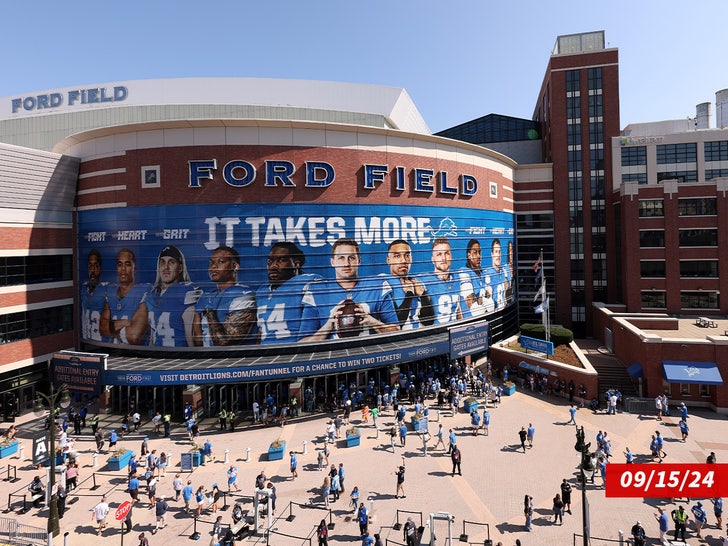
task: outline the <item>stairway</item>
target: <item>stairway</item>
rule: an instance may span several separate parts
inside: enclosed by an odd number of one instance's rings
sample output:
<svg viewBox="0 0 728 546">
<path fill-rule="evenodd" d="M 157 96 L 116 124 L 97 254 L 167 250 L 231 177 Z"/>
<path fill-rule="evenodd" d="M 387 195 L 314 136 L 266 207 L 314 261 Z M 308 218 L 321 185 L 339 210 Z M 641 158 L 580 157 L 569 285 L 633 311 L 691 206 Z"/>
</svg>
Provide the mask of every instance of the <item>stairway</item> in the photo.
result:
<svg viewBox="0 0 728 546">
<path fill-rule="evenodd" d="M 634 397 L 638 394 L 636 390 L 634 381 L 631 376 L 627 373 L 625 365 L 615 356 L 607 352 L 606 347 L 599 347 L 597 343 L 592 340 L 586 343 L 580 340 L 578 344 L 583 353 L 597 372 L 599 379 L 599 400 L 603 405 L 604 399 L 604 393 L 610 389 L 615 388 L 621 392 L 623 397 Z"/>
</svg>

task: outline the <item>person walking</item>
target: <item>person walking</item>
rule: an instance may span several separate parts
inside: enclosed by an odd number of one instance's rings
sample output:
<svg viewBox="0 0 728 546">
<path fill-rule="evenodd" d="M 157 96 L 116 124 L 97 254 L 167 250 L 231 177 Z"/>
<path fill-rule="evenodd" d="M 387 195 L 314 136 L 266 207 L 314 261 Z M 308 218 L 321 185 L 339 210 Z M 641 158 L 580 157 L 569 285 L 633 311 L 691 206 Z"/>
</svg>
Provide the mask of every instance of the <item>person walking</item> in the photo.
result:
<svg viewBox="0 0 728 546">
<path fill-rule="evenodd" d="M 457 469 L 458 475 L 462 475 L 461 470 L 461 453 L 458 447 L 456 445 L 451 452 L 452 470 L 452 475 L 454 478 L 456 467 Z"/>
<path fill-rule="evenodd" d="M 682 441 L 685 442 L 688 436 L 689 432 L 689 428 L 686 420 L 681 418 L 678 424 L 682 437 Z"/>
<path fill-rule="evenodd" d="M 484 410 L 483 415 L 483 425 L 484 436 L 488 436 L 489 432 L 489 428 L 490 422 L 491 419 L 490 414 L 486 407 Z"/>
<path fill-rule="evenodd" d="M 403 485 L 405 480 L 405 461 L 403 456 L 402 458 L 402 464 L 395 470 L 396 480 L 396 488 L 395 499 L 400 498 L 398 497 L 406 498 L 406 496 Z"/>
<path fill-rule="evenodd" d="M 330 476 L 326 475 L 323 482 L 322 487 L 322 493 L 324 504 L 327 509 L 329 508 L 329 497 L 331 490 L 331 481 Z"/>
<path fill-rule="evenodd" d="M 568 424 L 572 424 L 572 422 L 575 426 L 577 424 L 575 420 L 577 409 L 576 407 L 573 403 L 569 409 L 570 419 L 567 423 Z"/>
<path fill-rule="evenodd" d="M 290 470 L 292 478 L 293 479 L 294 479 L 298 476 L 297 469 L 297 459 L 296 455 L 294 451 L 290 451 L 289 455 L 290 459 Z"/>
<path fill-rule="evenodd" d="M 563 524 L 563 511 L 564 505 L 561 499 L 560 494 L 557 493 L 553 500 L 553 507 L 554 519 L 553 523 L 559 522 L 559 524 Z"/>
<path fill-rule="evenodd" d="M 444 451 L 445 450 L 443 425 L 439 423 L 438 429 L 435 435 L 437 440 L 435 445 L 433 448 L 433 450 L 437 448 L 440 445 L 442 445 Z"/>
<path fill-rule="evenodd" d="M 698 538 L 702 538 L 701 534 L 701 530 L 703 526 L 707 523 L 707 512 L 703 509 L 701 501 L 698 501 L 691 509 L 694 519 L 696 529 L 696 533 Z"/>
<path fill-rule="evenodd" d="M 418 546 L 418 532 L 417 527 L 411 517 L 408 517 L 406 522 L 403 528 L 403 532 L 404 538 L 406 542 L 406 546 Z"/>
<path fill-rule="evenodd" d="M 165 499 L 165 496 L 161 495 L 155 504 L 156 523 L 154 529 L 151 533 L 156 534 L 157 530 L 160 530 L 166 527 L 166 516 L 168 508 L 168 505 Z"/>
<path fill-rule="evenodd" d="M 711 499 L 714 505 L 714 514 L 716 518 L 716 524 L 719 529 L 723 528 L 722 527 L 722 508 L 723 502 L 721 497 L 718 497 Z"/>
<path fill-rule="evenodd" d="M 132 521 L 134 509 L 137 500 L 133 498 L 130 502 L 130 507 L 128 512 L 123 521 L 125 528 L 124 533 L 128 533 L 132 531 L 133 527 L 133 519 Z"/>
<path fill-rule="evenodd" d="M 561 491 L 561 496 L 564 507 L 564 511 L 571 515 L 571 508 L 570 510 L 572 486 L 568 483 L 566 479 L 563 479 L 560 487 Z"/>
<path fill-rule="evenodd" d="M 531 496 L 525 494 L 524 503 L 524 508 L 525 524 L 526 530 L 530 532 L 532 527 L 533 507 L 533 500 Z"/>
<path fill-rule="evenodd" d="M 657 415 L 656 419 L 659 421 L 663 420 L 662 419 L 662 413 L 663 409 L 662 404 L 662 397 L 663 396 L 659 395 L 655 398 L 655 406 Z"/>
<path fill-rule="evenodd" d="M 132 501 L 138 500 L 138 496 L 140 483 L 136 473 L 136 471 L 129 480 L 128 485 L 128 491 L 130 495 Z"/>
<path fill-rule="evenodd" d="M 355 486 L 352 490 L 350 494 L 350 504 L 352 508 L 352 512 L 355 513 L 359 505 L 359 500 L 360 494 L 358 486 Z"/>
<path fill-rule="evenodd" d="M 399 433 L 400 445 L 405 448 L 406 443 L 407 429 L 407 425 L 403 422 L 401 426 L 399 429 Z"/>
<path fill-rule="evenodd" d="M 179 473 L 176 473 L 172 483 L 173 489 L 175 493 L 174 501 L 179 501 L 180 496 L 182 492 L 184 485 Z"/>
<path fill-rule="evenodd" d="M 369 521 L 368 512 L 363 502 L 359 506 L 357 514 L 357 519 L 359 526 L 360 531 L 360 535 L 365 535 L 368 531 L 368 525 Z"/>
<path fill-rule="evenodd" d="M 109 512 L 109 506 L 106 497 L 102 496 L 101 500 L 95 506 L 92 511 L 93 513 L 93 517 L 96 523 L 97 527 L 97 535 L 101 535 L 106 526 L 106 518 Z"/>
<path fill-rule="evenodd" d="M 392 453 L 395 453 L 395 444 L 397 435 L 397 431 L 396 426 L 392 426 L 389 433 L 392 450 Z"/>
<path fill-rule="evenodd" d="M 529 448 L 533 448 L 533 441 L 535 433 L 535 427 L 531 424 L 533 423 L 529 423 L 529 426 L 527 430 L 527 439 L 529 444 Z"/>
<path fill-rule="evenodd" d="M 657 507 L 658 513 L 654 515 L 655 519 L 657 520 L 660 534 L 660 543 L 664 545 L 667 541 L 667 533 L 669 530 L 669 523 L 667 514 L 661 507 Z"/>
<path fill-rule="evenodd" d="M 185 505 L 184 512 L 187 513 L 190 511 L 190 503 L 193 497 L 194 493 L 194 489 L 191 483 L 191 480 L 188 480 L 186 485 L 182 490 L 182 497 Z"/>
<path fill-rule="evenodd" d="M 525 429 L 522 425 L 521 429 L 518 434 L 520 439 L 521 447 L 523 450 L 524 455 L 526 452 L 526 445 L 527 433 Z"/>
<path fill-rule="evenodd" d="M 237 484 L 237 476 L 238 472 L 236 467 L 234 465 L 230 465 L 229 469 L 227 470 L 227 474 L 228 492 L 231 492 L 233 487 L 235 488 L 235 491 L 239 491 L 239 488 Z"/>
<path fill-rule="evenodd" d="M 452 453 L 452 449 L 456 446 L 457 441 L 455 433 L 454 433 L 453 429 L 449 429 L 449 443 L 448 454 Z"/>
<path fill-rule="evenodd" d="M 318 541 L 318 546 L 328 546 L 328 528 L 325 519 L 322 519 L 316 530 Z"/>
<path fill-rule="evenodd" d="M 335 503 L 339 499 L 340 493 L 340 482 L 338 473 L 334 468 L 334 472 L 331 478 L 331 487 L 332 499 Z"/>
<path fill-rule="evenodd" d="M 345 473 L 344 464 L 340 462 L 338 470 L 340 492 L 343 493 L 345 492 L 344 482 L 345 478 Z"/>
<path fill-rule="evenodd" d="M 142 532 L 138 537 L 139 542 L 137 546 L 149 546 L 149 543 L 147 538 L 146 537 L 144 532 Z"/>
</svg>

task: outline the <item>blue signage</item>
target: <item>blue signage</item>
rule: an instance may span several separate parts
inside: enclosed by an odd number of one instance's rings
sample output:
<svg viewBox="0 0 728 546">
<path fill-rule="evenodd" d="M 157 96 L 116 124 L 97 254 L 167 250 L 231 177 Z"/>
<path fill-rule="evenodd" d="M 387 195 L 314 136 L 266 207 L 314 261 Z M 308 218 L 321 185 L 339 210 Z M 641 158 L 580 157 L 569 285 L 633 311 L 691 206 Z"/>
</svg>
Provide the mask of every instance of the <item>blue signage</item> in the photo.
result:
<svg viewBox="0 0 728 546">
<path fill-rule="evenodd" d="M 489 330 L 489 326 L 487 322 L 483 322 L 450 329 L 450 355 L 452 359 L 458 358 L 487 350 L 489 346 L 488 338 Z"/>
<path fill-rule="evenodd" d="M 448 343 L 444 341 L 397 350 L 392 350 L 358 355 L 297 362 L 265 365 L 222 368 L 189 369 L 182 371 L 110 370 L 104 373 L 104 382 L 109 385 L 132 385 L 136 386 L 155 385 L 176 385 L 250 382 L 283 379 L 349 371 L 356 369 L 399 364 L 446 353 L 448 349 Z"/>
<path fill-rule="evenodd" d="M 124 86 L 116 86 L 111 89 L 105 88 L 93 88 L 70 90 L 65 94 L 57 92 L 11 99 L 11 109 L 12 113 L 16 113 L 21 110 L 27 111 L 44 110 L 56 108 L 60 107 L 64 105 L 71 106 L 78 105 L 99 104 L 113 102 L 118 102 L 126 100 L 128 96 L 128 89 Z"/>
<path fill-rule="evenodd" d="M 56 387 L 64 385 L 71 391 L 79 391 L 94 396 L 100 395 L 102 388 L 102 372 L 105 368 L 107 355 L 90 353 L 65 351 L 53 355 L 53 380 Z"/>
<path fill-rule="evenodd" d="M 554 347 L 553 343 L 543 340 L 529 337 L 525 336 L 520 336 L 520 344 L 524 349 L 531 350 L 543 353 L 549 355 L 554 355 Z"/>
</svg>

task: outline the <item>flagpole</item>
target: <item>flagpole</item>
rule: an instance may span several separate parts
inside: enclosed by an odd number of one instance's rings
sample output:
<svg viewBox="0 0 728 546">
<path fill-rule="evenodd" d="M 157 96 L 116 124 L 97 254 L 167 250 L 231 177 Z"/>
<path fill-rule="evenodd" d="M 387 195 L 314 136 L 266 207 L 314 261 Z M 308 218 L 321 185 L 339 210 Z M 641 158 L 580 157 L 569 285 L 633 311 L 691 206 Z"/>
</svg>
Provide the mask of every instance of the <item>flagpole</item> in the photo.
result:
<svg viewBox="0 0 728 546">
<path fill-rule="evenodd" d="M 550 341 L 550 325 L 549 314 L 550 302 L 546 304 L 543 314 L 542 312 L 542 323 L 544 327 L 545 336 L 546 342 Z M 541 285 L 542 301 L 548 302 L 548 295 L 546 291 L 546 284 L 545 271 L 543 257 L 543 249 L 541 249 L 539 259 L 541 263 L 542 272 L 541 279 L 542 287 Z"/>
</svg>

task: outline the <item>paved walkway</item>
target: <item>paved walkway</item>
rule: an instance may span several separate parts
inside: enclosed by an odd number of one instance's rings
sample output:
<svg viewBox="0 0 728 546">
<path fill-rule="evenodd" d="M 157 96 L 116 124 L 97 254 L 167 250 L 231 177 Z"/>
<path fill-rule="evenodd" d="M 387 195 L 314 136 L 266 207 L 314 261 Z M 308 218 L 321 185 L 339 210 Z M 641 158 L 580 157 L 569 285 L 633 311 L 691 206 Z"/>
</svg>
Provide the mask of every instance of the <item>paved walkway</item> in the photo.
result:
<svg viewBox="0 0 728 546">
<path fill-rule="evenodd" d="M 468 415 L 442 413 L 443 428 L 455 430 L 462 455 L 463 476 L 450 476 L 450 458 L 442 449 L 423 458 L 421 440 L 410 432 L 406 447 L 392 453 L 388 435 L 380 433 L 378 440 L 372 424 L 362 426 L 361 446 L 346 448 L 341 443 L 332 448 L 330 463 L 346 466 L 345 494 L 331 506 L 330 544 L 359 543 L 358 528 L 348 509 L 348 493 L 356 484 L 373 515 L 370 531 L 401 544 L 402 532 L 391 529 L 394 523 L 412 514 L 416 522 L 434 512 L 450 512 L 456 520 L 452 526 L 453 544 L 457 544 L 464 525 L 469 543 L 482 544 L 486 537 L 509 546 L 520 538 L 522 545 L 564 546 L 573 544 L 573 534 L 582 532 L 581 495 L 577 482 L 579 455 L 575 450 L 575 426 L 566 424 L 569 408 L 565 400 L 519 391 L 491 410 L 490 435 L 471 436 Z M 312 537 L 314 526 L 330 513 L 307 505 L 319 503 L 323 473 L 316 470 L 316 449 L 322 447 L 328 416 L 321 414 L 292 421 L 284 427 L 243 426 L 233 433 L 218 431 L 216 420 L 203 421 L 200 443 L 209 438 L 217 459 L 182 476 L 195 486 L 217 483 L 226 490 L 225 449 L 229 450 L 228 459 L 238 468 L 241 491 L 227 496 L 228 506 L 239 500 L 251 511 L 254 479 L 262 469 L 277 487 L 277 517 L 269 544 L 281 546 L 304 544 L 302 540 L 283 536 Z M 615 462 L 624 462 L 622 452 L 627 445 L 636 454 L 647 454 L 651 433 L 661 429 L 669 462 L 704 462 L 708 451 L 715 451 L 719 462 L 728 461 L 728 443 L 725 439 L 726 418 L 705 410 L 695 410 L 689 420 L 691 431 L 686 443 L 681 442 L 675 414 L 659 423 L 651 416 L 594 414 L 581 408 L 576 415 L 593 447 L 597 431 L 606 429 L 611 439 Z M 115 544 L 121 541 L 120 526 L 114 525 L 97 538 L 90 510 L 105 492 L 113 512 L 127 498 L 125 472 L 108 472 L 105 468 L 106 455 L 98 456 L 99 468 L 92 468 L 92 437 L 87 434 L 78 439 L 81 450 L 79 488 L 69 496 L 69 507 L 61 523 L 61 533 L 69 532 L 69 546 Z M 669 506 L 667 499 L 606 499 L 599 477 L 587 487 L 592 537 L 617 539 L 620 528 L 627 534 L 636 520 L 641 520 L 653 545 L 658 534 L 654 514 L 658 505 Z M 167 527 L 152 536 L 155 519 L 144 494 L 134 513 L 134 533 L 123 536 L 126 543 L 136 545 L 139 531 L 146 531 L 152 546 L 184 543 L 193 532 L 194 518 L 182 512 L 182 502 L 170 502 Z M 171 439 L 157 438 L 148 424 L 119 443 L 138 452 L 142 437 L 149 433 L 151 448 L 172 454 L 173 465 L 158 488 L 159 494 L 172 495 L 172 480 L 179 467 L 180 453 L 188 450 L 190 444 L 182 427 L 174 428 Z M 42 420 L 25 417 L 17 421 L 25 446 L 25 459 L 1 459 L 2 477 L 8 464 L 18 465 L 18 483 L 0 482 L 0 509 L 5 510 L 8 492 L 26 487 L 37 472 L 29 463 L 32 432 L 42 427 Z M 552 525 L 552 500 L 564 477 L 572 483 L 572 515 L 566 514 L 563 525 Z M 298 452 L 299 476 L 295 481 L 290 478 L 287 454 L 282 461 L 267 461 L 268 444 L 279 438 L 287 442 L 286 449 Z M 20 515 L 16 504 L 12 513 L 0 516 L 16 518 L 20 522 L 45 528 L 48 511 L 43 507 Z M 231 523 L 231 508 L 214 515 L 206 511 L 197 525 L 203 543 L 208 545 L 214 517 L 221 514 L 223 523 Z M 691 529 L 689 544 L 715 544 L 722 532 L 716 528 L 711 503 L 707 503 L 710 524 L 699 541 Z M 403 459 L 406 465 L 406 498 L 395 499 L 395 470 Z M 536 428 L 534 446 L 523 454 L 517 432 L 531 422 Z M 523 495 L 532 495 L 535 508 L 532 532 L 524 530 Z M 437 544 L 446 544 L 447 524 L 441 520 L 436 523 Z M 115 416 L 103 417 L 104 429 L 120 428 Z M 378 419 L 381 429 L 394 423 L 391 411 Z M 239 544 L 265 544 L 265 538 L 249 538 Z M 430 431 L 437 430 L 437 411 L 432 409 Z M 90 490 L 94 470 L 100 489 Z M 353 424 L 359 422 L 360 412 L 354 412 Z M 246 450 L 250 448 L 250 461 L 246 461 Z M 606 544 L 592 539 L 592 545 Z"/>
</svg>

